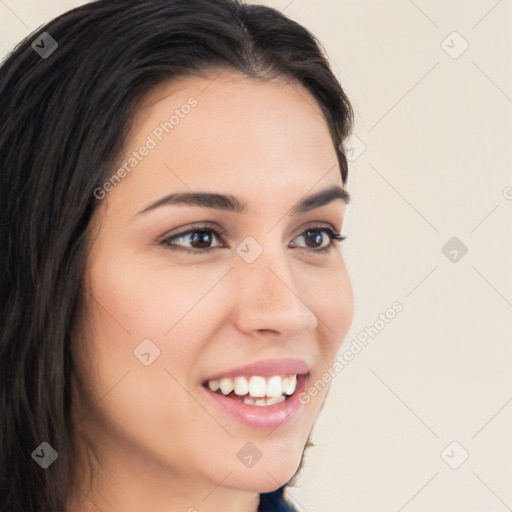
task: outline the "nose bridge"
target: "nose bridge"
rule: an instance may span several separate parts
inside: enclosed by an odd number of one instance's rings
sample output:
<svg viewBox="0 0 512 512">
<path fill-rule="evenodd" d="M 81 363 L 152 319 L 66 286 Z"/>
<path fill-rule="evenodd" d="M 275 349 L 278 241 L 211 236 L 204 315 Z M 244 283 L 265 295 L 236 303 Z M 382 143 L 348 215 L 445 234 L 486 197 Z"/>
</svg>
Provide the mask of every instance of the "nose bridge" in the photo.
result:
<svg viewBox="0 0 512 512">
<path fill-rule="evenodd" d="M 234 278 L 238 284 L 236 295 L 238 327 L 245 332 L 257 330 L 274 330 L 287 337 L 298 335 L 302 332 L 316 327 L 317 322 L 315 314 L 300 296 L 300 292 L 295 285 L 295 277 L 286 252 L 279 243 L 272 244 L 270 236 L 266 238 L 267 242 L 265 248 L 249 237 L 236 248 L 240 258 L 236 265 Z"/>
</svg>

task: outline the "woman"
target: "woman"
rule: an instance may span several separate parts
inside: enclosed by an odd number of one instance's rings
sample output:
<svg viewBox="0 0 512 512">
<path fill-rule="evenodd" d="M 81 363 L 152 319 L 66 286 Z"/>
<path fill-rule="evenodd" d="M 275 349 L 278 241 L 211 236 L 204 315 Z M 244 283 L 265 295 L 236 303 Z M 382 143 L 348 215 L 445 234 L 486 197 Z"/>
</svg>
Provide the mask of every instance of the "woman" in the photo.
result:
<svg viewBox="0 0 512 512">
<path fill-rule="evenodd" d="M 313 35 L 274 9 L 230 0 L 110 0 L 91 3 L 63 14 L 21 43 L 0 68 L 1 246 L 0 508 L 6 512 L 53 511 L 273 511 L 294 509 L 285 501 L 283 489 L 294 480 L 326 392 L 321 377 L 331 366 L 353 318 L 353 295 L 339 243 L 346 203 L 347 159 L 338 148 L 352 130 L 352 108 Z"/>
</svg>

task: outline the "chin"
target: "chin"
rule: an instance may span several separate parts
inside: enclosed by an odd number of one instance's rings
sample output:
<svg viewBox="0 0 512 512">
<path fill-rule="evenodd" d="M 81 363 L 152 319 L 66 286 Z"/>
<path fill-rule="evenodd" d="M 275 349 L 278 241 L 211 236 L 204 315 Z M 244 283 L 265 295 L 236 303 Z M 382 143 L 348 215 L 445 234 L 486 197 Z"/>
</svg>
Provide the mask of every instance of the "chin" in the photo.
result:
<svg viewBox="0 0 512 512">
<path fill-rule="evenodd" d="M 264 456 L 251 467 L 246 467 L 242 464 L 234 469 L 232 473 L 225 483 L 227 486 L 241 490 L 262 493 L 271 492 L 286 484 L 295 474 L 301 462 L 304 445 L 292 451 L 291 447 L 287 446 L 283 446 L 278 450 L 270 451 L 270 447 L 268 448 L 269 454 Z"/>
</svg>

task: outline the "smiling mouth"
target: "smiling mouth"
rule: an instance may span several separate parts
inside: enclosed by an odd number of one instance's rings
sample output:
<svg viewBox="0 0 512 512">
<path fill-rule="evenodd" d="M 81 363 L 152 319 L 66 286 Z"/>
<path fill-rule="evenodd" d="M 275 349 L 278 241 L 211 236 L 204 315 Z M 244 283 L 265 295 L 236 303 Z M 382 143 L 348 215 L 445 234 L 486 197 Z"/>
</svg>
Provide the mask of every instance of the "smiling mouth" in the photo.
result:
<svg viewBox="0 0 512 512">
<path fill-rule="evenodd" d="M 249 376 L 239 376 L 232 378 L 228 378 L 214 379 L 203 382 L 203 386 L 213 392 L 220 395 L 248 405 L 261 406 L 272 406 L 283 402 L 289 399 L 295 392 L 297 388 L 297 382 L 309 375 L 309 371 L 308 374 L 297 374 L 277 375 L 269 377 L 265 377 L 257 375 Z"/>
</svg>

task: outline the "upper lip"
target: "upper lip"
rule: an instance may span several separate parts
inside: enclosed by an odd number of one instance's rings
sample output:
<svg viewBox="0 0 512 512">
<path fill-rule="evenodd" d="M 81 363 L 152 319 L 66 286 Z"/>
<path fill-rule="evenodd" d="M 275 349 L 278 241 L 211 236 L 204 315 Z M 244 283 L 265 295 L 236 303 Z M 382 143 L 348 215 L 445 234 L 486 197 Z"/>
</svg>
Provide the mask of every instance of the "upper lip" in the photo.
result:
<svg viewBox="0 0 512 512">
<path fill-rule="evenodd" d="M 223 378 L 231 378 L 239 376 L 251 376 L 256 375 L 264 377 L 269 377 L 278 375 L 299 374 L 306 374 L 310 371 L 310 367 L 304 360 L 296 358 L 283 358 L 279 359 L 269 359 L 256 361 L 249 364 L 226 370 L 210 375 L 203 380 L 207 381 L 214 380 L 219 380 Z"/>
</svg>

